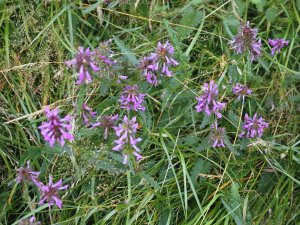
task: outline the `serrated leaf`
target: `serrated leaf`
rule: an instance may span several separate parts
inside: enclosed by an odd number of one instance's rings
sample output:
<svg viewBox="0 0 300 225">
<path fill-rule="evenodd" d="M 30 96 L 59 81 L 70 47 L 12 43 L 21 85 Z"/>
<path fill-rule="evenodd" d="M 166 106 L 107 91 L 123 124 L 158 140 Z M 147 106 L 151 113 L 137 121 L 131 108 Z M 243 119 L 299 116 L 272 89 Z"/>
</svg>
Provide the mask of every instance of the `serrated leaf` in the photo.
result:
<svg viewBox="0 0 300 225">
<path fill-rule="evenodd" d="M 201 123 L 200 128 L 204 128 L 207 124 L 211 124 L 212 117 L 205 114 Z"/>
<path fill-rule="evenodd" d="M 123 41 L 122 41 L 118 38 L 115 36 L 113 36 L 113 38 L 117 46 L 129 61 L 132 65 L 137 65 L 139 62 L 135 56 L 135 54 L 125 45 Z"/>
<path fill-rule="evenodd" d="M 229 194 L 223 198 L 222 197 L 222 202 L 228 213 L 235 221 L 236 224 L 239 225 L 246 225 L 246 221 L 244 221 L 242 211 L 242 204 L 240 196 L 238 192 L 238 184 L 234 183 L 232 183 L 231 190 Z"/>
<path fill-rule="evenodd" d="M 191 4 L 196 5 L 204 3 L 203 2 L 203 0 L 192 0 L 191 3 Z"/>
<path fill-rule="evenodd" d="M 245 9 L 245 5 L 246 5 L 244 1 L 242 0 L 235 0 L 236 6 L 237 6 L 236 10 L 239 16 L 242 17 L 244 13 Z"/>
<path fill-rule="evenodd" d="M 195 27 L 200 24 L 203 15 L 202 11 L 198 11 L 192 7 L 189 7 L 184 10 L 183 15 L 180 21 L 180 24 L 186 26 L 191 27 Z M 178 33 L 181 38 L 185 38 L 189 36 L 189 35 L 193 30 L 194 29 L 182 27 L 178 27 L 177 30 Z"/>
<path fill-rule="evenodd" d="M 194 186 L 199 185 L 197 180 L 199 176 L 200 173 L 205 174 L 209 172 L 210 170 L 210 163 L 202 159 L 198 159 L 196 163 L 194 165 L 191 172 L 191 179 L 193 183 Z"/>
<path fill-rule="evenodd" d="M 157 190 L 161 188 L 160 187 L 158 183 L 149 175 L 143 172 L 141 173 L 141 177 L 145 179 L 149 184 L 151 186 L 155 189 Z"/>
<path fill-rule="evenodd" d="M 225 135 L 224 138 L 224 143 L 227 148 L 233 153 L 238 156 L 239 155 L 241 154 L 239 153 L 238 153 L 234 147 L 231 143 L 227 135 Z"/>
<path fill-rule="evenodd" d="M 195 149 L 197 152 L 200 152 L 205 150 L 210 147 L 211 147 L 211 143 L 210 145 L 208 137 L 205 137 L 202 141 L 200 145 Z"/>
<path fill-rule="evenodd" d="M 278 12 L 278 8 L 274 6 L 269 8 L 268 8 L 266 12 L 266 17 L 269 22 L 271 22 L 275 19 L 276 15 Z"/>
<path fill-rule="evenodd" d="M 259 12 L 263 12 L 263 8 L 266 4 L 267 3 L 266 0 L 251 0 L 252 3 L 256 5 L 256 7 Z"/>
</svg>

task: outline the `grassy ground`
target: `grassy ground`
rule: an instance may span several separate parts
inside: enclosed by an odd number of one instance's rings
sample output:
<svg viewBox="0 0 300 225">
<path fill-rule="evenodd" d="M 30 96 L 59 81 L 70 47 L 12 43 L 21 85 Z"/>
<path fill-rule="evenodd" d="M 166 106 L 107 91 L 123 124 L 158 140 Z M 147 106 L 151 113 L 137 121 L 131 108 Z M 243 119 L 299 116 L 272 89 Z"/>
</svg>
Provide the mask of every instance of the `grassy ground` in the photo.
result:
<svg viewBox="0 0 300 225">
<path fill-rule="evenodd" d="M 300 192 L 299 104 L 300 54 L 300 1 L 269 0 L 189 1 L 167 1 L 145 0 L 113 1 L 108 5 L 95 1 L 27 1 L 1 0 L 0 5 L 0 131 L 0 225 L 17 224 L 23 219 L 35 214 L 36 218 L 44 224 L 182 224 L 186 225 L 203 224 L 266 224 L 275 225 L 299 224 Z M 44 141 L 37 127 L 45 120 L 42 107 L 46 105 L 59 106 L 64 113 L 72 112 L 74 103 L 87 100 L 99 115 L 110 113 L 126 113 L 119 109 L 117 101 L 121 88 L 119 84 L 107 84 L 96 80 L 85 89 L 75 84 L 76 75 L 66 68 L 63 62 L 72 58 L 78 46 L 95 48 L 101 42 L 112 38 L 112 47 L 120 59 L 124 74 L 129 76 L 129 83 L 137 83 L 146 95 L 146 112 L 136 114 L 141 125 L 139 136 L 143 138 L 141 146 L 144 159 L 130 170 L 121 164 L 120 155 L 112 153 L 110 144 L 106 144 L 99 135 L 100 131 L 79 125 L 74 129 L 75 141 L 63 147 L 50 148 Z M 213 79 L 218 83 L 220 96 L 227 105 L 220 123 L 226 130 L 231 143 L 225 148 L 215 149 L 204 144 L 213 119 L 195 111 L 195 96 L 200 93 L 203 83 Z M 174 45 L 176 58 L 181 64 L 174 69 L 174 77 L 165 80 L 161 86 L 155 88 L 146 84 L 133 63 L 154 50 L 159 40 L 164 43 L 167 39 Z M 61 177 L 70 187 L 63 195 L 63 209 L 53 207 L 50 212 L 47 206 L 36 205 L 39 198 L 36 189 L 15 183 L 16 169 L 27 161 L 31 161 L 32 166 L 41 172 L 41 180 L 46 182 L 50 173 L 56 181 Z M 236 54 L 229 48 L 228 42 L 237 32 L 239 20 L 250 21 L 252 27 L 257 27 L 264 47 L 262 56 L 251 63 L 247 58 Z M 270 123 L 263 137 L 247 141 L 237 138 L 245 111 L 252 115 L 256 112 Z M 244 105 L 231 94 L 231 82 L 247 82 L 254 92 Z M 279 55 L 271 56 L 267 40 L 276 37 L 285 38 L 291 42 Z"/>
</svg>

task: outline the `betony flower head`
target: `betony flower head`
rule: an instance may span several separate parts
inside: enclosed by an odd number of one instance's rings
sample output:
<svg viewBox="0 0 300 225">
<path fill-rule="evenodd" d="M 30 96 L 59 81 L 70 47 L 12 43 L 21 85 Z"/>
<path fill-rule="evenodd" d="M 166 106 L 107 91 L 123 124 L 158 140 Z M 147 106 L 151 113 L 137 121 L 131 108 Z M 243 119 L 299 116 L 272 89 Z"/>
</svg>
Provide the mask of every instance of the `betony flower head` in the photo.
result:
<svg viewBox="0 0 300 225">
<path fill-rule="evenodd" d="M 90 73 L 91 71 L 96 72 L 100 70 L 100 68 L 99 67 L 95 65 L 95 57 L 94 59 L 95 52 L 91 52 L 89 48 L 85 49 L 83 47 L 79 47 L 75 58 L 71 60 L 65 62 L 65 63 L 68 67 L 73 66 L 75 66 L 79 74 L 78 79 L 75 84 L 89 83 L 92 81 L 92 77 Z"/>
<path fill-rule="evenodd" d="M 31 217 L 26 219 L 21 220 L 18 224 L 19 225 L 41 225 L 41 222 L 39 221 L 36 222 L 36 217 L 34 216 Z"/>
<path fill-rule="evenodd" d="M 211 127 L 211 131 L 209 135 L 209 140 L 213 148 L 221 147 L 225 147 L 224 143 L 225 129 L 226 128 L 219 128 L 216 120 L 212 125 Z"/>
<path fill-rule="evenodd" d="M 103 128 L 104 130 L 104 139 L 106 140 L 108 137 L 108 133 L 110 128 L 111 129 L 114 127 L 115 123 L 118 119 L 118 115 L 113 115 L 107 116 L 109 115 L 105 115 L 101 117 L 100 121 L 94 124 L 93 127 L 98 127 L 98 126 Z"/>
<path fill-rule="evenodd" d="M 124 116 L 124 118 L 123 123 L 120 123 L 117 127 L 113 127 L 116 133 L 116 136 L 120 138 L 114 141 L 116 145 L 113 149 L 113 150 L 118 151 L 122 151 L 123 157 L 123 164 L 127 164 L 128 162 L 128 158 L 129 154 L 133 154 L 136 158 L 137 162 L 138 161 L 142 159 L 142 156 L 138 153 L 140 153 L 140 149 L 137 147 L 137 143 L 138 143 L 143 139 L 139 138 L 135 138 L 135 135 L 137 131 L 138 125 L 136 121 L 136 117 L 134 117 L 130 120 L 127 116 Z"/>
<path fill-rule="evenodd" d="M 155 86 L 159 85 L 158 84 L 158 79 L 156 73 L 156 72 L 158 69 L 158 68 L 156 69 L 156 64 L 154 60 L 149 57 L 144 57 L 140 62 L 139 67 L 142 71 L 143 76 L 146 78 L 147 82 Z"/>
<path fill-rule="evenodd" d="M 171 77 L 172 75 L 172 71 L 169 70 L 169 66 L 176 66 L 180 64 L 176 61 L 176 60 L 172 58 L 174 54 L 174 48 L 170 43 L 169 41 L 166 41 L 165 45 L 160 42 L 159 41 L 155 52 L 156 53 L 151 53 L 149 59 L 156 63 L 147 66 L 151 69 L 155 71 L 159 70 L 160 71 L 162 75 L 167 75 L 165 76 Z"/>
<path fill-rule="evenodd" d="M 272 47 L 271 51 L 272 53 L 273 56 L 277 51 L 279 53 L 284 46 L 285 45 L 287 46 L 289 42 L 288 40 L 286 41 L 283 39 L 281 39 L 277 38 L 273 40 L 269 39 L 268 42 Z"/>
<path fill-rule="evenodd" d="M 124 108 L 128 110 L 132 110 L 137 111 L 139 110 L 144 111 L 145 109 L 146 108 L 142 105 L 144 100 L 145 94 L 140 94 L 138 90 L 138 86 L 136 85 L 132 85 L 134 86 L 126 86 L 123 90 L 121 95 L 119 101 L 121 104 L 121 108 Z"/>
<path fill-rule="evenodd" d="M 253 118 L 250 118 L 246 112 L 244 119 L 243 131 L 241 132 L 239 136 L 242 137 L 250 138 L 261 137 L 263 134 L 264 129 L 268 127 L 268 123 L 266 123 L 262 117 L 258 118 L 257 114 L 254 114 Z"/>
<path fill-rule="evenodd" d="M 62 186 L 62 179 L 55 183 L 53 183 L 53 179 L 51 175 L 49 175 L 49 183 L 45 185 L 43 184 L 40 185 L 41 197 L 39 204 L 41 205 L 45 203 L 45 201 L 49 203 L 49 205 L 53 205 L 53 204 L 57 205 L 61 210 L 62 207 L 62 201 L 59 196 L 59 193 L 57 193 L 61 190 L 66 190 L 68 187 L 68 185 L 66 185 Z"/>
<path fill-rule="evenodd" d="M 40 172 L 33 171 L 30 166 L 30 161 L 27 161 L 27 166 L 25 167 L 19 167 L 21 168 L 17 169 L 17 173 L 16 182 L 19 183 L 27 181 L 34 183 L 36 185 L 38 185 L 39 184 L 38 177 L 40 173 Z"/>
<path fill-rule="evenodd" d="M 203 86 L 203 90 L 204 92 L 202 96 L 198 97 L 196 97 L 196 100 L 198 100 L 198 103 L 196 107 L 195 107 L 197 112 L 201 112 L 204 111 L 207 115 L 211 115 L 213 113 L 219 118 L 223 117 L 219 111 L 223 109 L 225 107 L 225 103 L 220 103 L 222 102 L 217 101 L 218 95 L 218 88 L 217 84 L 215 84 L 214 80 L 211 80 L 209 84 L 207 83 L 206 82 Z"/>
<path fill-rule="evenodd" d="M 117 61 L 113 59 L 114 53 L 110 48 L 111 41 L 107 41 L 105 42 L 100 43 L 100 46 L 94 50 L 94 59 L 96 64 L 99 68 L 99 76 L 101 77 L 105 75 L 106 74 L 110 76 L 111 75 L 114 73 L 113 67 L 117 62 Z"/>
<path fill-rule="evenodd" d="M 44 138 L 49 144 L 52 148 L 56 142 L 61 144 L 59 145 L 64 146 L 66 140 L 72 141 L 74 138 L 72 134 L 70 133 L 72 128 L 71 122 L 72 118 L 69 114 L 65 118 L 60 118 L 58 114 L 59 113 L 59 109 L 55 108 L 57 109 L 50 110 L 49 107 L 46 107 L 45 110 L 48 120 L 47 122 L 43 122 L 39 127 Z"/>
<path fill-rule="evenodd" d="M 94 125 L 91 121 L 92 119 L 96 117 L 96 112 L 91 110 L 93 109 L 89 107 L 88 107 L 87 103 L 83 103 L 82 108 L 81 116 L 82 116 L 84 124 L 88 127 L 94 127 Z"/>
<path fill-rule="evenodd" d="M 257 37 L 258 29 L 254 28 L 255 29 L 251 29 L 249 21 L 244 25 L 242 24 L 239 26 L 238 33 L 234 38 L 233 40 L 229 42 L 230 46 L 234 49 L 237 54 L 242 54 L 248 50 L 250 52 L 251 56 L 251 60 L 253 60 L 257 58 L 257 57 L 261 55 L 261 50 L 262 46 L 261 41 L 259 38 L 257 41 Z"/>
<path fill-rule="evenodd" d="M 241 83 L 237 83 L 233 86 L 232 91 L 233 93 L 238 96 L 238 100 L 241 96 L 247 96 L 251 95 L 253 91 L 245 85 L 239 84 Z"/>
</svg>

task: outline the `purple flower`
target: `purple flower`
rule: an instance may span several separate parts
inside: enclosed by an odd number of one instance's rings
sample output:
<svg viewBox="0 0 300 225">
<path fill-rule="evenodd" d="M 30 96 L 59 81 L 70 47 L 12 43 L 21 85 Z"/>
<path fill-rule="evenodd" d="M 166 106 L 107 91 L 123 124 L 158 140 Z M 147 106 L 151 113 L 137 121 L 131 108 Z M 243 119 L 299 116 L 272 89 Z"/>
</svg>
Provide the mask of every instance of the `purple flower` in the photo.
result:
<svg viewBox="0 0 300 225">
<path fill-rule="evenodd" d="M 18 169 L 17 170 L 17 174 L 16 181 L 17 183 L 21 183 L 23 181 L 28 181 L 33 183 L 38 186 L 39 182 L 38 179 L 38 175 L 39 177 L 40 172 L 36 172 L 31 169 L 30 166 L 30 161 L 27 161 L 27 167 L 21 167 Z"/>
<path fill-rule="evenodd" d="M 48 120 L 47 122 L 43 122 L 39 127 L 44 138 L 49 144 L 52 148 L 56 142 L 60 143 L 61 146 L 64 146 L 66 140 L 72 141 L 74 138 L 72 134 L 70 133 L 72 128 L 71 121 L 72 117 L 69 115 L 63 118 L 60 118 L 58 114 L 59 113 L 59 109 L 50 110 L 49 107 L 46 107 L 45 110 Z"/>
<path fill-rule="evenodd" d="M 271 51 L 272 53 L 273 56 L 277 51 L 279 53 L 284 46 L 285 45 L 287 46 L 289 42 L 290 41 L 286 41 L 283 39 L 279 39 L 277 38 L 273 40 L 269 39 L 268 42 L 272 47 Z"/>
<path fill-rule="evenodd" d="M 225 147 L 224 143 L 225 129 L 226 128 L 218 128 L 218 125 L 216 120 L 212 125 L 211 127 L 211 131 L 209 135 L 209 140 L 212 145 L 213 148 L 221 147 Z"/>
<path fill-rule="evenodd" d="M 139 67 L 142 71 L 144 77 L 146 78 L 147 82 L 155 86 L 159 85 L 158 84 L 158 81 L 156 73 L 157 69 L 156 68 L 155 61 L 149 57 L 144 57 L 140 62 Z"/>
<path fill-rule="evenodd" d="M 87 104 L 88 103 L 83 103 L 82 108 L 82 113 L 81 113 L 83 120 L 84 124 L 88 127 L 94 127 L 93 122 L 92 124 L 91 119 L 95 118 L 96 116 L 96 112 L 92 111 L 92 108 L 88 107 Z"/>
<path fill-rule="evenodd" d="M 62 202 L 60 198 L 59 197 L 58 191 L 61 190 L 66 190 L 68 187 L 68 185 L 62 186 L 62 179 L 60 179 L 57 183 L 53 183 L 53 179 L 51 175 L 49 175 L 49 183 L 45 185 L 43 184 L 40 185 L 41 197 L 39 204 L 43 205 L 45 201 L 49 203 L 49 205 L 51 205 L 56 204 L 61 210 L 62 206 Z"/>
<path fill-rule="evenodd" d="M 151 53 L 149 60 L 153 60 L 153 64 L 149 64 L 148 68 L 153 70 L 154 71 L 160 70 L 162 74 L 164 74 L 169 77 L 173 76 L 172 75 L 172 73 L 169 69 L 169 66 L 176 66 L 180 64 L 176 61 L 176 60 L 172 58 L 174 54 L 174 47 L 167 41 L 164 45 L 159 42 L 158 43 L 155 53 Z"/>
<path fill-rule="evenodd" d="M 95 65 L 95 61 L 94 56 L 95 52 L 91 52 L 89 48 L 85 49 L 83 47 L 79 47 L 78 50 L 77 54 L 75 58 L 69 61 L 66 61 L 65 64 L 69 67 L 73 65 L 74 66 L 76 66 L 77 71 L 78 69 L 79 76 L 77 82 L 76 80 L 76 84 L 89 83 L 92 81 L 92 77 L 91 76 L 90 71 L 96 72 L 100 70 L 100 68 L 99 67 Z"/>
<path fill-rule="evenodd" d="M 257 57 L 261 55 L 261 50 L 262 46 L 261 41 L 259 38 L 257 41 L 257 37 L 258 29 L 254 28 L 255 29 L 251 29 L 249 21 L 244 25 L 242 24 L 239 26 L 238 33 L 234 38 L 233 40 L 229 42 L 230 46 L 234 49 L 237 54 L 242 54 L 247 51 L 248 49 L 251 55 L 251 60 L 253 60 L 257 58 Z"/>
<path fill-rule="evenodd" d="M 138 161 L 142 159 L 142 156 L 138 153 L 140 153 L 140 149 L 135 145 L 143 139 L 139 138 L 135 138 L 135 135 L 137 131 L 138 125 L 138 123 L 136 123 L 136 117 L 134 117 L 130 120 L 127 116 L 124 116 L 124 118 L 123 123 L 119 124 L 117 127 L 113 127 L 119 139 L 114 141 L 116 145 L 113 149 L 113 150 L 118 151 L 123 151 L 123 164 L 127 164 L 128 162 L 128 156 L 129 154 L 133 154 L 136 158 L 137 162 Z"/>
<path fill-rule="evenodd" d="M 237 83 L 233 86 L 232 91 L 233 93 L 238 96 L 238 100 L 241 96 L 247 96 L 251 95 L 253 91 L 245 85 L 239 84 L 241 83 Z"/>
<path fill-rule="evenodd" d="M 144 112 L 145 108 L 142 104 L 144 100 L 145 94 L 141 94 L 139 93 L 137 85 L 132 85 L 134 86 L 126 86 L 123 90 L 121 95 L 119 101 L 121 104 L 121 108 L 124 108 L 128 110 L 132 109 L 132 110 L 136 111 L 140 110 Z"/>
<path fill-rule="evenodd" d="M 223 117 L 219 111 L 223 109 L 225 107 L 225 103 L 222 103 L 217 101 L 218 95 L 218 88 L 217 84 L 215 84 L 214 80 L 211 80 L 209 84 L 207 83 L 204 84 L 203 87 L 204 94 L 202 96 L 198 97 L 196 97 L 196 100 L 198 100 L 198 103 L 196 107 L 195 107 L 197 112 L 201 112 L 204 111 L 207 115 L 211 115 L 213 113 L 219 118 Z"/>
<path fill-rule="evenodd" d="M 110 115 L 112 116 L 104 115 L 106 116 L 102 116 L 99 122 L 96 123 L 92 126 L 94 127 L 98 126 L 103 128 L 104 130 L 104 139 L 106 140 L 108 137 L 108 133 L 109 129 L 113 128 L 115 124 L 115 123 L 118 119 L 118 115 Z"/>
<path fill-rule="evenodd" d="M 94 54 L 94 59 L 96 63 L 100 70 L 99 69 L 100 74 L 98 75 L 102 76 L 105 74 L 111 75 L 113 72 L 112 68 L 117 62 L 117 61 L 112 59 L 113 54 L 114 52 L 109 49 L 110 42 L 104 42 L 100 44 L 100 47 L 95 49 Z"/>
<path fill-rule="evenodd" d="M 268 123 L 266 123 L 262 117 L 258 118 L 258 117 L 255 113 L 253 117 L 254 118 L 250 118 L 246 112 L 244 119 L 243 131 L 241 132 L 239 136 L 242 137 L 250 138 L 261 137 L 263 134 L 264 129 L 268 127 Z"/>
<path fill-rule="evenodd" d="M 40 221 L 36 222 L 35 223 L 36 217 L 34 216 L 31 217 L 26 219 L 21 220 L 18 224 L 19 225 L 41 225 L 41 222 Z"/>
</svg>

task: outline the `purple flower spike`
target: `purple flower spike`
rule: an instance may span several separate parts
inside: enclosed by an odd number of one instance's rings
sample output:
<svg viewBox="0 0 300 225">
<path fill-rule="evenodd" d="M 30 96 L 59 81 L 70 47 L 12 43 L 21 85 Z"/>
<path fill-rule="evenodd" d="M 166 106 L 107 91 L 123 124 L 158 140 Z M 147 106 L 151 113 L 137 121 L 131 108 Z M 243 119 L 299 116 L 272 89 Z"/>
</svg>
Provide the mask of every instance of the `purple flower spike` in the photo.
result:
<svg viewBox="0 0 300 225">
<path fill-rule="evenodd" d="M 172 58 L 174 54 L 174 47 L 167 41 L 164 45 L 160 42 L 159 41 L 156 50 L 156 52 L 151 54 L 149 58 L 151 60 L 156 63 L 153 64 L 148 66 L 151 69 L 155 71 L 160 70 L 162 74 L 164 74 L 169 77 L 173 76 L 172 75 L 172 73 L 169 69 L 169 66 L 176 66 L 180 64 L 176 61 L 176 60 Z"/>
<path fill-rule="evenodd" d="M 96 112 L 92 111 L 92 108 L 88 107 L 87 104 L 88 103 L 83 103 L 82 108 L 82 113 L 81 113 L 83 120 L 84 124 L 88 127 L 94 127 L 92 121 L 91 123 L 91 119 L 95 118 L 96 116 Z"/>
<path fill-rule="evenodd" d="M 198 97 L 196 97 L 196 100 L 198 100 L 198 103 L 196 107 L 195 107 L 197 112 L 201 112 L 204 111 L 207 115 L 211 115 L 213 113 L 219 118 L 223 117 L 219 111 L 223 109 L 225 107 L 225 103 L 222 103 L 217 101 L 218 95 L 218 88 L 217 84 L 215 84 L 214 80 L 211 80 L 209 84 L 207 83 L 204 84 L 203 89 L 204 93 L 202 96 Z"/>
<path fill-rule="evenodd" d="M 83 47 L 79 47 L 78 50 L 77 54 L 75 58 L 69 61 L 66 61 L 65 63 L 68 67 L 73 66 L 75 66 L 79 74 L 78 81 L 77 79 L 76 84 L 89 83 L 92 81 L 92 77 L 90 73 L 90 71 L 96 72 L 100 70 L 100 68 L 95 65 L 94 52 L 91 52 L 89 48 L 85 49 Z"/>
<path fill-rule="evenodd" d="M 225 147 L 224 143 L 225 129 L 226 128 L 218 128 L 217 120 L 216 123 L 215 121 L 211 127 L 211 131 L 209 135 L 209 140 L 212 145 L 213 148 L 221 147 Z"/>
<path fill-rule="evenodd" d="M 268 127 L 268 123 L 266 123 L 262 117 L 258 118 L 258 117 L 255 113 L 254 116 L 255 117 L 251 118 L 247 115 L 249 114 L 245 114 L 244 121 L 243 130 L 240 134 L 239 136 L 242 137 L 250 138 L 261 137 L 263 134 L 264 129 Z"/>
<path fill-rule="evenodd" d="M 36 172 L 31 169 L 30 165 L 30 161 L 27 161 L 27 167 L 19 167 L 21 168 L 17 169 L 17 173 L 16 182 L 19 183 L 27 181 L 31 182 L 38 186 L 39 182 L 38 179 L 38 175 L 39 177 L 40 172 Z"/>
<path fill-rule="evenodd" d="M 276 52 L 279 53 L 284 46 L 285 45 L 287 46 L 289 42 L 288 40 L 286 41 L 283 39 L 279 39 L 277 38 L 273 40 L 269 39 L 268 42 L 272 47 L 271 51 L 273 56 Z"/>
<path fill-rule="evenodd" d="M 127 86 L 124 88 L 119 100 L 119 101 L 121 104 L 121 108 L 124 108 L 128 110 L 132 109 L 132 110 L 136 111 L 140 110 L 144 112 L 145 108 L 142 104 L 144 100 L 145 94 L 141 94 L 139 93 L 137 85 L 133 85 L 135 86 Z"/>
<path fill-rule="evenodd" d="M 230 45 L 232 49 L 234 49 L 237 54 L 242 54 L 247 51 L 248 49 L 251 55 L 251 61 L 252 61 L 261 55 L 261 50 L 262 46 L 261 41 L 259 38 L 257 41 L 257 37 L 258 29 L 254 28 L 255 29 L 251 29 L 249 21 L 244 25 L 242 24 L 239 26 L 238 33 L 234 38 L 233 40 L 229 42 Z"/>
<path fill-rule="evenodd" d="M 62 186 L 62 179 L 60 179 L 57 183 L 53 183 L 53 179 L 51 175 L 49 175 L 49 183 L 45 185 L 43 184 L 40 185 L 41 197 L 39 204 L 41 205 L 44 204 L 45 201 L 49 203 L 49 205 L 53 205 L 53 204 L 57 205 L 61 210 L 62 207 L 62 202 L 60 198 L 59 197 L 58 191 L 61 190 L 66 190 L 68 187 L 68 185 Z"/>
<path fill-rule="evenodd" d="M 36 221 L 36 217 L 34 216 L 31 217 L 26 219 L 21 220 L 18 224 L 19 225 L 41 225 L 41 222 L 40 221 L 36 222 L 34 221 Z"/>
<path fill-rule="evenodd" d="M 154 60 L 150 59 L 150 57 L 144 57 L 140 62 L 140 63 L 139 67 L 142 71 L 143 76 L 146 78 L 147 82 L 155 86 L 159 85 L 158 84 L 158 80 L 157 77 L 155 73 L 155 71 L 157 71 L 156 67 L 155 62 Z"/>
<path fill-rule="evenodd" d="M 59 145 L 64 146 L 66 140 L 72 141 L 74 138 L 72 134 L 70 133 L 72 128 L 71 122 L 72 118 L 69 114 L 65 118 L 60 118 L 58 114 L 59 113 L 59 109 L 50 110 L 49 107 L 46 107 L 45 110 L 48 120 L 47 122 L 43 122 L 39 127 L 44 138 L 49 144 L 52 148 L 56 142 L 61 144 Z"/>
<path fill-rule="evenodd" d="M 123 123 L 119 124 L 117 127 L 113 127 L 119 139 L 114 141 L 116 145 L 113 149 L 113 150 L 118 151 L 123 151 L 123 164 L 127 164 L 128 162 L 128 156 L 129 154 L 133 154 L 136 158 L 137 162 L 138 161 L 142 159 L 142 156 L 138 153 L 140 153 L 140 149 L 136 146 L 142 139 L 140 138 L 136 138 L 134 137 L 137 131 L 138 125 L 138 123 L 136 123 L 136 117 L 134 117 L 130 120 L 127 116 L 124 116 L 124 118 Z"/>
<path fill-rule="evenodd" d="M 241 83 L 237 83 L 233 86 L 232 91 L 233 93 L 238 96 L 238 98 L 239 100 L 241 96 L 247 96 L 251 95 L 253 91 L 245 85 L 239 84 Z"/>
<path fill-rule="evenodd" d="M 106 115 L 101 117 L 100 121 L 94 124 L 93 127 L 97 127 L 98 126 L 103 128 L 104 130 L 104 139 L 107 140 L 108 136 L 109 129 L 113 128 L 115 124 L 115 123 L 118 119 L 118 115 L 114 115 L 108 116 Z"/>
</svg>

